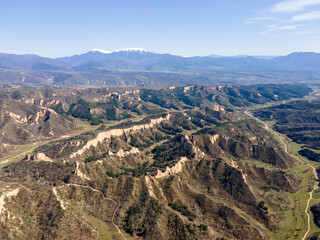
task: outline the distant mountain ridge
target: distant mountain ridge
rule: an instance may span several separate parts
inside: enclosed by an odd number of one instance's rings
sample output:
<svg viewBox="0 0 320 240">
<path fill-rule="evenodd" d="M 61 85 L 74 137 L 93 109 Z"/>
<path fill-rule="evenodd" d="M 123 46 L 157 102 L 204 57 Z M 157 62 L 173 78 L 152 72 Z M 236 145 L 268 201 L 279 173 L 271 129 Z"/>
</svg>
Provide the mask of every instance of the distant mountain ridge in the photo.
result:
<svg viewBox="0 0 320 240">
<path fill-rule="evenodd" d="M 154 53 L 144 49 L 132 48 L 111 52 L 107 52 L 103 50 L 93 50 L 83 54 L 60 58 L 56 59 L 74 67 L 81 64 L 85 64 L 94 62 L 99 64 L 100 67 L 108 66 L 112 60 L 114 65 L 111 69 L 121 69 L 123 68 L 116 65 L 121 65 L 125 62 L 132 66 L 124 68 L 129 69 L 159 71 L 180 71 L 189 72 L 206 71 L 214 69 L 231 69 L 255 71 L 284 70 L 288 71 L 295 70 L 320 70 L 320 54 L 312 52 L 297 52 L 284 56 L 277 57 L 259 56 L 246 56 L 220 57 L 216 55 L 204 57 L 184 57 L 175 55 Z"/>
<path fill-rule="evenodd" d="M 22 82 L 52 84 L 83 85 L 134 85 L 155 84 L 155 80 L 160 85 L 171 83 L 176 85 L 187 84 L 213 84 L 212 79 L 222 79 L 226 82 L 236 82 L 239 80 L 234 80 L 235 76 L 244 75 L 239 78 L 257 76 L 265 76 L 260 80 L 271 79 L 264 74 L 271 73 L 276 75 L 284 73 L 288 74 L 297 73 L 304 73 L 311 74 L 313 80 L 315 72 L 320 70 L 320 53 L 310 52 L 295 52 L 285 56 L 274 57 L 260 56 L 245 56 L 223 57 L 215 55 L 200 57 L 184 57 L 167 53 L 163 54 L 152 52 L 142 48 L 129 48 L 111 52 L 106 50 L 94 49 L 85 53 L 67 57 L 53 58 L 42 57 L 32 54 L 20 55 L 0 53 L 0 82 Z M 221 81 L 215 81 L 215 85 Z M 167 79 L 164 83 L 162 79 Z M 300 77 L 294 77 L 295 80 Z M 195 82 L 191 79 L 197 79 Z"/>
<path fill-rule="evenodd" d="M 155 53 L 142 48 L 128 48 L 111 52 L 106 50 L 94 49 L 85 53 L 66 57 L 62 57 L 54 59 L 50 58 L 42 57 L 32 54 L 20 55 L 0 53 L 0 66 L 12 68 L 34 68 L 33 65 L 45 65 L 44 70 L 52 70 L 63 67 L 70 68 L 85 64 L 95 65 L 109 69 L 130 69 L 139 70 L 162 71 L 180 71 L 193 72 L 216 69 L 235 69 L 255 71 L 282 70 L 290 71 L 291 70 L 320 70 L 320 54 L 313 52 L 294 52 L 288 55 L 275 57 L 269 56 L 250 56 L 244 55 L 228 57 L 212 55 L 201 57 L 184 57 L 176 55 Z"/>
<path fill-rule="evenodd" d="M 209 57 L 216 58 L 228 57 L 235 58 L 253 57 L 257 59 L 270 59 L 275 58 L 280 56 L 276 56 L 262 55 L 241 55 L 229 56 L 225 56 L 213 54 L 214 55 L 209 55 Z"/>
</svg>

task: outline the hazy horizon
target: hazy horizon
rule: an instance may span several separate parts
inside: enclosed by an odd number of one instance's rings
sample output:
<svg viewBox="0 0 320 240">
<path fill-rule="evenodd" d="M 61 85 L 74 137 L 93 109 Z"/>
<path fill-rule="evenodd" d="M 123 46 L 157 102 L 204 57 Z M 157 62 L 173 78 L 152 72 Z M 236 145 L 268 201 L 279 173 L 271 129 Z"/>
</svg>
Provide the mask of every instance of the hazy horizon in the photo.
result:
<svg viewBox="0 0 320 240">
<path fill-rule="evenodd" d="M 184 56 L 183 55 L 175 54 L 168 52 L 158 52 L 147 49 L 144 50 L 146 50 L 153 53 L 160 54 L 169 54 L 179 56 L 186 58 L 193 57 L 214 57 L 212 58 L 218 57 L 216 58 L 223 57 L 230 57 L 234 58 L 249 57 L 262 58 L 269 59 L 284 56 L 286 56 L 293 53 L 300 53 L 300 51 L 288 52 L 290 53 L 275 55 L 251 55 L 247 54 L 231 55 L 221 55 L 209 53 L 205 55 Z M 0 53 L 6 54 L 21 55 L 36 55 L 42 57 L 56 59 L 56 58 L 69 57 L 77 55 L 81 55 L 86 53 L 91 52 L 97 51 L 106 54 L 117 52 L 126 50 L 124 49 L 111 50 L 99 49 L 92 49 L 86 50 L 83 52 L 77 52 L 72 55 L 63 55 L 55 57 L 54 57 L 43 55 L 38 54 L 30 52 L 21 53 L 9 52 L 1 51 Z M 301 53 L 309 53 L 307 52 L 314 53 L 320 53 L 320 52 L 309 51 L 305 51 L 305 52 L 301 51 Z"/>
</svg>

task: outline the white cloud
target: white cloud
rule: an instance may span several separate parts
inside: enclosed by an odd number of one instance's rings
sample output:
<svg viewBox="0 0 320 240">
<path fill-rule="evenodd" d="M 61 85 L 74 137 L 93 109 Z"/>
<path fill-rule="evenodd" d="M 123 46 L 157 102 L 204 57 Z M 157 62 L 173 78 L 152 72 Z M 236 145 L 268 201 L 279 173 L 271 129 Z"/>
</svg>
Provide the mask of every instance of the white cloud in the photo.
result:
<svg viewBox="0 0 320 240">
<path fill-rule="evenodd" d="M 276 32 L 289 31 L 296 30 L 305 25 L 300 24 L 290 25 L 281 25 L 273 24 L 271 25 L 266 26 L 266 30 L 260 33 L 261 35 L 265 35 L 271 32 Z"/>
<path fill-rule="evenodd" d="M 297 32 L 292 32 L 288 33 L 288 35 L 297 36 L 306 35 L 315 34 L 315 32 L 309 31 L 295 31 Z"/>
<path fill-rule="evenodd" d="M 260 35 L 272 35 L 276 36 L 291 35 L 293 36 L 315 34 L 320 31 L 313 26 L 317 24 L 320 19 L 320 0 L 278 0 L 278 4 L 273 5 L 270 9 L 265 9 L 262 11 L 260 16 L 245 19 L 244 22 L 246 24 L 259 24 L 259 26 L 263 26 L 263 28 L 260 32 Z"/>
<path fill-rule="evenodd" d="M 263 17 L 256 17 L 250 18 L 245 20 L 245 24 L 253 24 L 261 22 L 274 21 L 278 20 L 278 18 L 273 16 L 265 16 Z"/>
<path fill-rule="evenodd" d="M 291 30 L 296 29 L 302 26 L 303 25 L 284 25 L 278 26 L 280 25 L 270 25 L 266 27 L 267 29 L 271 31 L 280 30 Z"/>
<path fill-rule="evenodd" d="M 319 5 L 320 4 L 320 0 L 285 0 L 287 1 L 283 1 L 273 6 L 272 9 L 273 12 L 296 12 L 302 10 L 303 10 L 304 7 L 315 5 Z"/>
<path fill-rule="evenodd" d="M 299 15 L 293 16 L 291 20 L 288 21 L 292 22 L 300 21 L 315 20 L 319 20 L 320 18 L 320 11 L 314 11 L 306 13 Z"/>
</svg>

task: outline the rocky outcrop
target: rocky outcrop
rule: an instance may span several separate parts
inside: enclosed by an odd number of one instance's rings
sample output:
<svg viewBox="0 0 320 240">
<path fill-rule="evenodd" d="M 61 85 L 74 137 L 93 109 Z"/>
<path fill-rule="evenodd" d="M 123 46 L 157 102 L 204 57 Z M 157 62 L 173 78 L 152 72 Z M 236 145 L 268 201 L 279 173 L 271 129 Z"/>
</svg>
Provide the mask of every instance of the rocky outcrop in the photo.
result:
<svg viewBox="0 0 320 240">
<path fill-rule="evenodd" d="M 81 179 L 85 181 L 86 180 L 90 180 L 90 178 L 83 173 L 81 172 L 80 168 L 80 164 L 77 160 L 75 163 L 76 168 L 75 170 L 75 174 Z"/>
<path fill-rule="evenodd" d="M 181 159 L 172 167 L 166 167 L 166 168 L 165 172 L 162 172 L 162 171 L 158 169 L 155 178 L 160 178 L 169 177 L 169 176 L 177 174 L 182 171 L 182 169 L 186 161 L 188 161 L 189 160 L 185 157 L 181 157 Z"/>
<path fill-rule="evenodd" d="M 12 120 L 16 121 L 17 123 L 21 123 L 33 125 L 37 125 L 44 121 L 47 118 L 51 115 L 49 114 L 56 114 L 54 110 L 48 109 L 42 109 L 37 112 L 33 114 L 31 114 L 27 116 L 20 116 L 20 115 L 6 110 L 2 110 L 2 116 L 4 117 L 8 117 Z"/>
<path fill-rule="evenodd" d="M 8 117 L 12 120 L 16 121 L 18 123 L 28 123 L 28 117 L 24 117 L 14 113 L 6 110 L 2 110 L 2 117 Z"/>
<path fill-rule="evenodd" d="M 156 119 L 151 119 L 151 121 L 149 124 L 139 125 L 134 126 L 129 128 L 121 129 L 114 129 L 107 131 L 98 133 L 98 135 L 93 139 L 88 141 L 84 147 L 70 156 L 72 158 L 83 153 L 88 149 L 91 147 L 95 147 L 100 143 L 106 140 L 116 136 L 121 136 L 125 134 L 131 134 L 135 132 L 152 128 L 162 122 L 167 121 L 171 118 L 169 113 L 165 118 L 161 117 Z"/>
<path fill-rule="evenodd" d="M 119 150 L 116 154 L 116 155 L 120 157 L 124 157 L 129 155 L 136 154 L 140 153 L 139 149 L 134 147 L 129 151 L 125 151 L 122 149 Z M 113 154 L 111 151 L 112 155 L 113 155 Z"/>
<path fill-rule="evenodd" d="M 52 138 L 52 137 L 65 135 L 78 128 L 76 125 L 66 118 L 58 114 L 53 110 L 48 108 L 44 108 L 36 106 L 29 106 L 28 104 L 16 102 L 6 102 L 6 105 L 0 111 L 0 143 L 15 144 L 23 144 L 34 141 L 49 137 Z"/>
<path fill-rule="evenodd" d="M 43 153 L 37 153 L 35 154 L 31 156 L 32 155 L 27 155 L 25 159 L 29 161 L 36 161 L 36 162 L 38 161 L 53 162 L 52 159 L 51 159 Z"/>
</svg>

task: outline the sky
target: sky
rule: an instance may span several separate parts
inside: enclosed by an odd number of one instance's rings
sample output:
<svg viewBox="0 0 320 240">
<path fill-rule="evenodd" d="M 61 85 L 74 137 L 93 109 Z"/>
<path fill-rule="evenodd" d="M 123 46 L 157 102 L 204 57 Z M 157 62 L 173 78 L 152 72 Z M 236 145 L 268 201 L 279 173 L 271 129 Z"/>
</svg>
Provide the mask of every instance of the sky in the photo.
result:
<svg viewBox="0 0 320 240">
<path fill-rule="evenodd" d="M 320 52 L 320 0 L 152 0 L 5 0 L 0 0 L 0 52 L 20 54 L 31 53 L 49 57 L 60 57 L 83 53 L 93 49 L 102 49 L 110 51 L 131 47 L 144 48 L 156 53 L 169 53 L 184 56 L 204 56 L 213 54 L 226 56 L 243 55 L 269 55 L 273 56 L 284 55 L 294 52 L 309 51 Z"/>
</svg>

